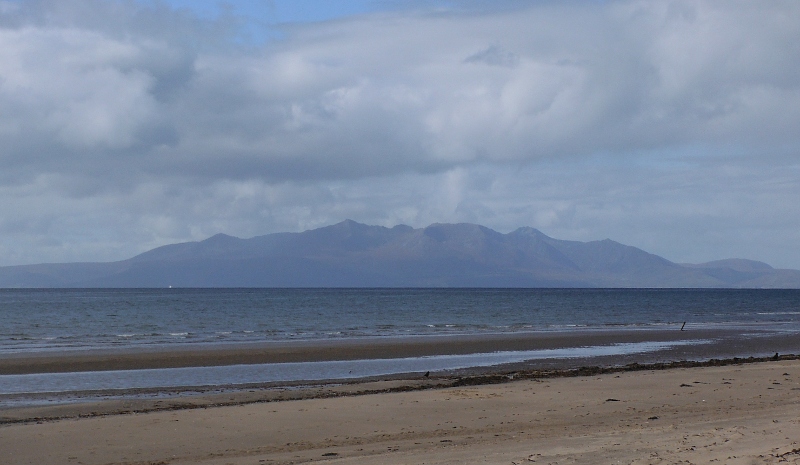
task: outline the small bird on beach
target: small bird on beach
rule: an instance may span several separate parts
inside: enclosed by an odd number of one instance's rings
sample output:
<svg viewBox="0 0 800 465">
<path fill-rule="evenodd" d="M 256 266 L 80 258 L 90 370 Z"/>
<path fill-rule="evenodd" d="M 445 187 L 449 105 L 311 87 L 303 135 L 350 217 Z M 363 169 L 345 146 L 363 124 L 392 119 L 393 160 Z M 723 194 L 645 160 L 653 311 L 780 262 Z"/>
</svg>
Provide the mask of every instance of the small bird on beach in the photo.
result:
<svg viewBox="0 0 800 465">
<path fill-rule="evenodd" d="M 429 378 L 430 374 L 430 371 L 427 371 L 424 375 L 425 378 Z"/>
</svg>

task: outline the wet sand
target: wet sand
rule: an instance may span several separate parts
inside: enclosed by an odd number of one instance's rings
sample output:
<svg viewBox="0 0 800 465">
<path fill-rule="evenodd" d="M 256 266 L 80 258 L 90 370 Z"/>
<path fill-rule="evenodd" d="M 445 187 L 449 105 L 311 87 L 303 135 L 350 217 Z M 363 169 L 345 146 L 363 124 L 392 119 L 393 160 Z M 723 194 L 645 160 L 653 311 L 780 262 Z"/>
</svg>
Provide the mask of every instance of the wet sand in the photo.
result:
<svg viewBox="0 0 800 465">
<path fill-rule="evenodd" d="M 259 344 L 199 345 L 194 344 L 117 349 L 67 350 L 61 352 L 13 353 L 0 355 L 0 375 L 165 368 L 219 366 L 223 365 L 394 358 L 550 349 L 606 345 L 618 343 L 659 342 L 686 340 L 714 340 L 713 344 L 684 348 L 679 352 L 667 354 L 666 359 L 726 357 L 748 355 L 762 355 L 776 351 L 784 353 L 800 349 L 796 336 L 771 335 L 766 339 L 742 337 L 741 332 L 733 329 L 694 329 L 682 331 L 677 327 L 667 329 L 513 333 L 478 335 L 441 336 L 422 336 L 403 338 L 372 338 L 340 340 L 267 342 Z"/>
<path fill-rule="evenodd" d="M 425 463 L 429 464 L 484 463 L 488 464 L 701 463 L 753 464 L 770 463 L 800 463 L 800 359 L 753 362 L 732 360 L 721 366 L 686 367 L 692 364 L 675 364 L 668 370 L 662 366 L 572 370 L 532 373 L 508 372 L 441 379 L 419 378 L 310 388 L 303 397 L 294 390 L 267 390 L 166 400 L 162 410 L 137 413 L 137 401 L 119 401 L 115 408 L 103 413 L 101 405 L 81 406 L 84 415 L 57 420 L 35 419 L 33 409 L 0 425 L 0 462 L 8 465 L 54 463 L 111 464 L 286 464 L 290 463 L 385 464 Z"/>
</svg>

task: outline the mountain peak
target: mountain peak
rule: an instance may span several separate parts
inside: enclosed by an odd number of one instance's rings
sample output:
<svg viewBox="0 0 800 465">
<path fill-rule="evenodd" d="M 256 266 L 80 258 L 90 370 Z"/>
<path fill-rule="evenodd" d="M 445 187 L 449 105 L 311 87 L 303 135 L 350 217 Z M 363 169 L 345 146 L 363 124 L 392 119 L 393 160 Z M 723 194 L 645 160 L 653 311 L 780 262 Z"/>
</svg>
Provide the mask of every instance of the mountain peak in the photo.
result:
<svg viewBox="0 0 800 465">
<path fill-rule="evenodd" d="M 524 236 L 528 236 L 540 238 L 544 237 L 545 238 L 550 238 L 539 230 L 535 228 L 525 226 L 527 227 L 521 227 L 509 233 L 509 235 Z"/>
<path fill-rule="evenodd" d="M 200 242 L 201 243 L 215 243 L 228 241 L 233 240 L 240 240 L 239 238 L 222 233 L 218 233 Z"/>
<path fill-rule="evenodd" d="M 305 232 L 326 231 L 346 232 L 347 233 L 359 231 L 364 231 L 375 228 L 383 228 L 379 226 L 372 226 L 361 223 L 348 219 L 345 220 L 340 222 L 332 225 L 312 230 L 307 231 Z"/>
<path fill-rule="evenodd" d="M 333 227 L 341 228 L 342 227 L 346 227 L 350 228 L 355 227 L 368 227 L 368 225 L 361 223 L 355 221 L 350 219 L 346 219 L 342 221 L 333 225 Z"/>
</svg>

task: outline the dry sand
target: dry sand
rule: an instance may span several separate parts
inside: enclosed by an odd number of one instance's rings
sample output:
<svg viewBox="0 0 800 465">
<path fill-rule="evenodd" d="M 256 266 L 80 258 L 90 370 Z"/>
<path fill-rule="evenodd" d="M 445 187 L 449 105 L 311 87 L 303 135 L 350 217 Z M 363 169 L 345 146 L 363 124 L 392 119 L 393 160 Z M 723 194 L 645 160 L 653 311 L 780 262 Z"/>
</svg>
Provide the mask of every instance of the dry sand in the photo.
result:
<svg viewBox="0 0 800 465">
<path fill-rule="evenodd" d="M 204 408 L 2 424 L 0 428 L 0 464 L 26 464 L 264 464 L 322 462 L 334 464 L 524 464 L 573 464 L 620 463 L 631 464 L 718 463 L 733 464 L 800 463 L 800 360 L 782 361 L 713 367 L 624 372 L 589 376 L 535 380 L 523 379 L 506 383 L 353 396 L 256 403 Z"/>
</svg>

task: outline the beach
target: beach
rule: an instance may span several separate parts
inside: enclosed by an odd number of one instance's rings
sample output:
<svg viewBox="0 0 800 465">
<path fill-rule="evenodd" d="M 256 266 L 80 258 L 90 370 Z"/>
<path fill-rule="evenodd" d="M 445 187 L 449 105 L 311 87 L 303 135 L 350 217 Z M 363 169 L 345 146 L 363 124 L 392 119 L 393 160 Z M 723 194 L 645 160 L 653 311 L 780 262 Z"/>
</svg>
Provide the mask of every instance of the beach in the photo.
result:
<svg viewBox="0 0 800 465">
<path fill-rule="evenodd" d="M 199 397 L 168 400 L 158 409 L 136 411 L 144 400 L 114 401 L 61 407 L 62 419 L 47 419 L 47 408 L 8 411 L 0 428 L 0 462 L 11 465 L 51 463 L 100 464 L 286 464 L 290 463 L 429 464 L 483 463 L 493 464 L 666 463 L 800 463 L 800 361 L 795 359 L 685 368 L 612 370 L 575 376 L 517 378 L 504 373 L 502 382 L 485 375 L 473 381 L 420 378 L 312 388 L 303 396 L 291 391 L 272 391 L 273 399 L 257 399 L 259 392 L 227 394 Z"/>
<path fill-rule="evenodd" d="M 406 291 L 258 291 L 182 292 L 26 292 L 19 296 L 29 311 L 5 309 L 13 324 L 5 328 L 0 351 L 0 464 L 154 464 L 435 463 L 791 463 L 800 460 L 800 356 L 800 330 L 795 293 L 688 291 Z M 282 304 L 267 312 L 259 305 L 276 300 Z M 378 313 L 373 310 L 387 298 L 392 305 Z M 59 312 L 49 310 L 58 301 Z"/>
</svg>

